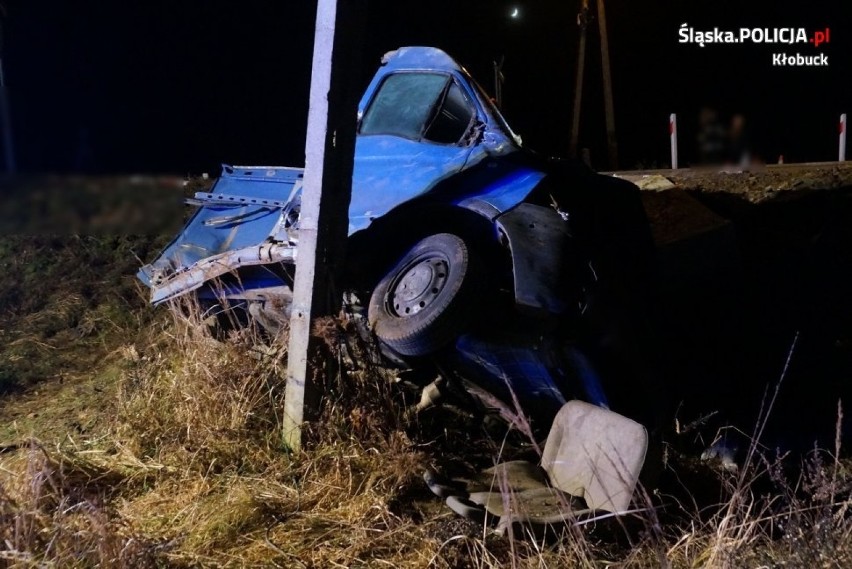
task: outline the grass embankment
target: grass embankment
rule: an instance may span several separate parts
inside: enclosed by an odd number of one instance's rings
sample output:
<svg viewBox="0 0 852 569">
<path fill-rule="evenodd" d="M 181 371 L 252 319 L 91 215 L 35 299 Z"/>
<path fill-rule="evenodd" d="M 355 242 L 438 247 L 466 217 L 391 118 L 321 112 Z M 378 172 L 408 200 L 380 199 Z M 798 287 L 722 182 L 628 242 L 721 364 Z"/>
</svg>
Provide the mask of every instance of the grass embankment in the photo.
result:
<svg viewBox="0 0 852 569">
<path fill-rule="evenodd" d="M 306 452 L 294 458 L 281 447 L 278 429 L 283 392 L 284 338 L 264 342 L 249 329 L 233 334 L 225 344 L 210 337 L 203 325 L 174 311 L 149 309 L 131 277 L 136 265 L 132 251 L 143 257 L 148 244 L 123 240 L 9 238 L 2 241 L 2 374 L 5 393 L 0 410 L 0 566 L 161 566 L 356 567 L 745 567 L 847 567 L 852 565 L 852 522 L 849 511 L 852 474 L 827 453 L 814 454 L 803 467 L 791 470 L 759 458 L 737 473 L 705 471 L 705 491 L 700 499 L 670 485 L 648 498 L 659 508 L 633 518 L 574 528 L 557 528 L 543 539 L 498 537 L 453 515 L 428 493 L 420 477 L 425 466 L 485 467 L 501 448 L 469 415 L 438 409 L 416 419 L 403 411 L 403 397 L 384 372 L 368 364 L 370 349 L 343 323 L 329 321 L 318 324 L 311 368 L 325 398 L 306 431 Z M 342 366 L 331 378 L 316 373 L 329 358 Z M 691 469 L 672 474 L 690 487 Z"/>
</svg>

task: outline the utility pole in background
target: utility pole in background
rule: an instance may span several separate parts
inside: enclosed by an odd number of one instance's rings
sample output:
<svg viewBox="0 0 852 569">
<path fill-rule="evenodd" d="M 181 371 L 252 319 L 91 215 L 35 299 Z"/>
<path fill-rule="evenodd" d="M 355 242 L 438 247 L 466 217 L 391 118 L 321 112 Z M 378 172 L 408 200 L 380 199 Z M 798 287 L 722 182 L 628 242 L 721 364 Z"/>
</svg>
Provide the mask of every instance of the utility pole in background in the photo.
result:
<svg viewBox="0 0 852 569">
<path fill-rule="evenodd" d="M 580 34 L 575 82 L 571 137 L 569 149 L 569 154 L 572 158 L 576 158 L 578 154 L 578 149 L 580 118 L 584 73 L 586 40 L 588 19 L 589 15 L 588 0 L 582 0 L 582 5 L 580 11 L 577 16 L 577 23 L 580 29 Z"/>
<path fill-rule="evenodd" d="M 601 47 L 601 61 L 608 154 L 608 164 L 611 169 L 617 169 L 618 163 L 611 72 L 604 0 L 597 0 L 597 16 Z M 585 62 L 586 56 L 586 44 L 589 15 L 589 0 L 583 0 L 577 18 L 577 23 L 580 28 L 580 33 L 574 95 L 569 155 L 576 158 L 578 154 L 579 137 Z"/>
<path fill-rule="evenodd" d="M 333 315 L 340 311 L 342 292 L 335 286 L 342 271 L 348 228 L 348 215 L 354 159 L 362 42 L 366 0 L 318 0 L 305 154 L 306 160 L 299 224 L 299 248 L 295 274 L 289 342 L 284 411 L 282 430 L 284 444 L 295 453 L 301 449 L 301 429 L 304 417 L 305 391 L 311 322 L 316 316 Z"/>
<path fill-rule="evenodd" d="M 5 75 L 3 65 L 3 48 L 4 32 L 3 25 L 6 15 L 5 4 L 0 4 L 0 122 L 2 122 L 2 139 L 6 169 L 8 173 L 13 174 L 17 172 L 13 142 L 10 107 L 9 102 L 8 92 L 5 81 Z"/>
<path fill-rule="evenodd" d="M 494 89 L 495 103 L 498 109 L 502 110 L 503 106 L 503 86 L 505 82 L 505 77 L 502 70 L 505 62 L 505 56 L 501 56 L 499 62 L 493 60 L 494 78 Z"/>
<path fill-rule="evenodd" d="M 605 13 L 604 0 L 598 0 L 598 18 L 601 48 L 603 83 L 606 124 L 609 167 L 613 170 L 618 169 L 617 148 L 615 129 L 615 124 L 614 109 L 610 63 L 607 30 Z"/>
</svg>

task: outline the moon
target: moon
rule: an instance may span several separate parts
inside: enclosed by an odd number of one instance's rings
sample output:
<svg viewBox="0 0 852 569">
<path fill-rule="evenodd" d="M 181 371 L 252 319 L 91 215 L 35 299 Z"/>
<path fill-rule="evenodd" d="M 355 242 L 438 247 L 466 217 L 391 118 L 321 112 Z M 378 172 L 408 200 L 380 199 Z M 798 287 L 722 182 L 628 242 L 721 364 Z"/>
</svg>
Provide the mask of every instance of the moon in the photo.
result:
<svg viewBox="0 0 852 569">
<path fill-rule="evenodd" d="M 514 7 L 510 15 L 511 18 L 516 19 L 518 18 L 520 14 L 519 9 L 518 7 Z"/>
</svg>

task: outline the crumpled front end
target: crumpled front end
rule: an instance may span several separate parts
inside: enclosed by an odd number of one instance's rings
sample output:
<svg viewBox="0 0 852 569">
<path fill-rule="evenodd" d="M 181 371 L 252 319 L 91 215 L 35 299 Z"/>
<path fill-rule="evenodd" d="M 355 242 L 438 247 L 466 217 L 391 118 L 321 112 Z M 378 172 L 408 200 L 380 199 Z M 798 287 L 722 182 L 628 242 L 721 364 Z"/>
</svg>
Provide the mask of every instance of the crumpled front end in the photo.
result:
<svg viewBox="0 0 852 569">
<path fill-rule="evenodd" d="M 137 274 L 138 278 L 151 288 L 151 301 L 156 304 L 198 289 L 243 269 L 248 272 L 231 292 L 286 286 L 274 265 L 295 263 L 299 211 L 303 169 L 275 167 L 224 167 L 221 177 L 209 191 L 197 193 L 186 202 L 199 207 L 183 229 L 154 262 L 143 267 Z M 271 267 L 266 270 L 251 270 L 251 268 Z"/>
</svg>

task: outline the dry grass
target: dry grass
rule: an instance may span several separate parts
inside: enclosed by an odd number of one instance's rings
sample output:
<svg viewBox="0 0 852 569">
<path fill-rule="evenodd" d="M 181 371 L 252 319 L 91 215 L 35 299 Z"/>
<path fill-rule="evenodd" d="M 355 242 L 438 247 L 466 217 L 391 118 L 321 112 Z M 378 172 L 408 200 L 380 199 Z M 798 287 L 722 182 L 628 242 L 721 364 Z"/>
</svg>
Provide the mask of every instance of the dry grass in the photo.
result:
<svg viewBox="0 0 852 569">
<path fill-rule="evenodd" d="M 671 466 L 684 487 L 643 496 L 643 514 L 543 532 L 520 526 L 506 538 L 455 516 L 428 493 L 420 477 L 426 466 L 457 464 L 482 467 L 503 441 L 489 441 L 461 417 L 439 410 L 419 420 L 404 412 L 403 397 L 384 372 L 371 364 L 375 354 L 347 324 L 328 319 L 317 324 L 310 366 L 323 401 L 306 428 L 305 452 L 295 457 L 285 452 L 279 434 L 286 338 L 263 339 L 251 328 L 233 332 L 227 342 L 216 341 L 207 332 L 196 309 L 174 309 L 170 319 L 109 318 L 120 331 L 120 348 L 103 341 L 92 374 L 101 386 L 83 391 L 73 381 L 29 399 L 32 421 L 9 431 L 0 455 L 0 566 L 43 567 L 247 566 L 256 567 L 539 567 L 852 567 L 852 473 L 840 457 L 840 439 L 832 452 L 816 451 L 801 465 L 757 453 L 736 473 L 720 471 L 712 476 L 711 492 L 693 496 L 690 464 L 674 461 Z M 69 294 L 64 302 L 48 297 L 42 305 L 62 321 L 77 326 L 89 320 L 99 329 L 97 314 L 71 318 L 81 300 Z M 71 391 L 78 406 L 97 417 L 80 430 L 71 428 L 68 405 L 52 415 L 49 411 L 64 389 Z M 49 430 L 38 427 L 48 416 L 53 423 Z"/>
<path fill-rule="evenodd" d="M 417 525 L 393 512 L 394 504 L 418 482 L 425 459 L 400 427 L 392 424 L 401 414 L 376 412 L 391 405 L 388 382 L 363 372 L 323 382 L 328 401 L 306 434 L 308 452 L 297 458 L 284 453 L 277 424 L 283 393 L 282 367 L 285 362 L 280 340 L 263 350 L 257 350 L 258 338 L 251 328 L 234 333 L 227 344 L 214 341 L 194 317 L 177 317 L 159 330 L 148 330 L 137 343 L 122 350 L 124 370 L 110 409 L 116 415 L 106 432 L 84 443 L 61 443 L 56 450 L 19 451 L 3 462 L 4 513 L 12 522 L 35 528 L 7 542 L 7 557 L 23 562 L 64 564 L 68 559 L 79 558 L 82 564 L 133 566 L 122 552 L 129 542 L 153 544 L 145 550 L 162 563 L 178 566 L 245 564 L 291 566 L 292 559 L 306 559 L 318 566 L 356 561 L 366 549 L 371 556 L 394 556 L 418 543 L 396 538 Z M 49 546 L 37 537 L 51 527 L 61 534 L 81 521 L 65 517 L 69 500 L 87 513 L 91 540 L 80 540 L 78 550 Z M 329 346 L 317 337 L 314 360 L 321 361 L 329 356 Z M 98 500 L 78 506 L 75 491 Z M 45 473 L 45 464 L 59 460 L 66 467 Z M 29 487 L 48 488 L 30 500 Z M 327 336 L 334 326 L 319 331 Z"/>
<path fill-rule="evenodd" d="M 0 235 L 0 394 L 16 393 L 62 374 L 87 373 L 97 366 L 103 356 L 118 347 L 126 334 L 146 325 L 152 318 L 152 312 L 144 309 L 146 303 L 133 274 L 138 266 L 138 257 L 147 255 L 149 249 L 156 248 L 163 239 L 142 237 L 118 237 L 44 236 L 34 237 Z"/>
<path fill-rule="evenodd" d="M 39 567 L 47 565 L 74 567 L 104 566 L 109 567 L 140 567 L 155 566 L 157 546 L 136 535 L 109 505 L 109 489 L 121 481 L 114 472 L 104 471 L 78 455 L 68 457 L 59 452 L 51 453 L 36 443 L 31 443 L 11 460 L 4 461 L 3 483 L 0 487 L 0 537 L 4 541 L 0 553 L 0 562 L 10 566 L 30 566 Z"/>
</svg>

